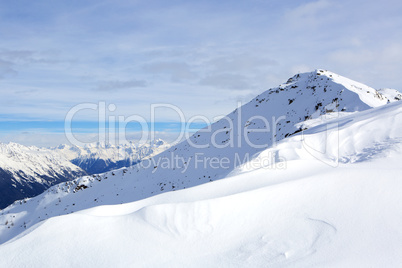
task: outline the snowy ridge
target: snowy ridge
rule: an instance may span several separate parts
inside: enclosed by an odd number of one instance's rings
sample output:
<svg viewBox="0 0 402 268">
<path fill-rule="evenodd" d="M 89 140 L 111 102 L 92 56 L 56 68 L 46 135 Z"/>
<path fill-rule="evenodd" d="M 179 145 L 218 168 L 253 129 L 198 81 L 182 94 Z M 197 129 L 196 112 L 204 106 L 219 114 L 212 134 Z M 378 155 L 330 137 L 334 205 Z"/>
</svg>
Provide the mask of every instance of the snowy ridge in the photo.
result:
<svg viewBox="0 0 402 268">
<path fill-rule="evenodd" d="M 383 89 L 379 89 L 378 92 L 385 97 L 391 102 L 393 102 L 397 101 L 402 100 L 402 94 L 398 91 L 395 89 L 385 88 Z"/>
<path fill-rule="evenodd" d="M 7 143 L 9 144 L 0 143 L 0 167 L 8 170 L 12 172 L 16 172 L 23 170 L 25 174 L 29 176 L 40 175 L 50 175 L 49 170 L 50 166 L 55 172 L 63 168 L 67 168 L 78 171 L 79 169 L 75 166 L 67 161 L 56 153 L 53 153 L 48 150 L 40 148 L 33 146 L 28 147 L 20 144 L 14 143 Z"/>
<path fill-rule="evenodd" d="M 59 155 L 48 150 L 39 148 L 32 146 L 29 147 L 14 143 L 7 143 L 9 144 L 0 143 L 0 208 L 5 206 L 18 199 L 31 196 L 35 196 L 51 186 L 64 181 L 71 180 L 82 175 L 86 174 L 84 171 Z"/>
<path fill-rule="evenodd" d="M 342 164 L 352 164 L 369 161 L 376 159 L 386 158 L 395 154 L 402 153 L 402 124 L 400 124 L 402 117 L 402 102 L 397 102 L 357 113 L 347 114 L 334 118 L 330 116 L 325 116 L 311 122 L 307 121 L 300 125 L 310 127 L 301 133 L 278 142 L 275 146 L 267 149 L 258 154 L 252 161 L 240 166 L 234 170 L 229 176 L 232 176 L 252 170 L 257 166 L 259 167 L 281 165 L 282 161 L 313 160 L 318 160 L 332 167 L 337 167 Z"/>
<path fill-rule="evenodd" d="M 8 207 L 0 212 L 0 251 L 5 266 L 19 264 L 34 259 L 33 266 L 60 264 L 60 258 L 66 261 L 65 265 L 117 266 L 236 266 L 269 267 L 353 266 L 384 265 L 377 260 L 385 260 L 389 268 L 401 263 L 400 250 L 402 200 L 400 196 L 402 149 L 402 102 L 389 103 L 394 95 L 386 96 L 368 87 L 326 71 L 316 72 L 296 75 L 285 84 L 267 91 L 221 120 L 195 134 L 190 139 L 170 148 L 140 165 L 91 176 L 87 176 L 52 187 L 41 195 Z M 195 165 L 197 154 L 206 158 L 229 159 L 226 167 Z M 267 128 L 272 116 L 276 120 L 282 116 L 286 117 L 278 121 L 276 131 L 271 128 L 269 134 L 251 130 Z M 177 157 L 179 164 L 172 166 L 164 166 L 165 161 Z M 51 252 L 61 241 L 65 241 L 64 251 Z M 35 241 L 40 241 L 34 249 L 30 245 Z M 73 250 L 77 255 L 68 258 Z M 234 161 L 237 155 L 242 161 Z"/>
</svg>

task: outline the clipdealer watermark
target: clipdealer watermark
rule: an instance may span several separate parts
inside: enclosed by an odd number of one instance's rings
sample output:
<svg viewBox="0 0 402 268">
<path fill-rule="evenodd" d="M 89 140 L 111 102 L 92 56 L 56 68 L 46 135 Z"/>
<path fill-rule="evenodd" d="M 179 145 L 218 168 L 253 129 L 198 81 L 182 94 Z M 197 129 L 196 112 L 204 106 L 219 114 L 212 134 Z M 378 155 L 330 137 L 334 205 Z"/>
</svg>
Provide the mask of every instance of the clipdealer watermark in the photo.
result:
<svg viewBox="0 0 402 268">
<path fill-rule="evenodd" d="M 229 170 L 242 165 L 245 169 L 286 169 L 286 160 L 283 158 L 278 158 L 272 153 L 268 152 L 256 158 L 248 152 L 242 155 L 238 153 L 234 153 L 231 157 L 226 156 L 222 157 L 212 156 L 208 156 L 204 153 L 195 153 L 192 156 L 184 157 L 171 152 L 167 155 L 160 157 L 146 159 L 140 162 L 136 166 L 139 168 L 152 169 L 151 173 L 155 173 L 161 169 L 170 169 L 177 170 L 181 173 L 185 173 L 190 167 L 196 169 L 225 169 Z"/>
<path fill-rule="evenodd" d="M 262 149 L 267 147 L 276 143 L 277 126 L 279 122 L 285 120 L 286 116 L 281 116 L 277 117 L 273 116 L 269 119 L 263 116 L 253 116 L 243 120 L 241 109 L 241 103 L 238 103 L 237 113 L 235 117 L 225 116 L 216 116 L 211 120 L 207 117 L 203 115 L 197 115 L 187 118 L 182 110 L 178 107 L 174 105 L 165 103 L 150 104 L 150 121 L 143 116 L 137 114 L 128 116 L 108 114 L 116 110 L 116 106 L 113 104 L 106 105 L 106 101 L 97 103 L 85 103 L 79 104 L 70 109 L 65 118 L 65 124 L 64 128 L 66 137 L 70 143 L 79 146 L 83 146 L 87 144 L 74 135 L 72 125 L 74 117 L 79 112 L 86 110 L 91 110 L 97 112 L 98 130 L 96 142 L 111 144 L 124 144 L 130 142 L 127 138 L 126 128 L 129 123 L 134 123 L 139 124 L 141 136 L 138 140 L 139 145 L 156 139 L 156 122 L 158 122 L 156 115 L 158 109 L 170 110 L 177 114 L 180 124 L 180 129 L 177 133 L 176 138 L 171 144 L 175 144 L 186 139 L 191 147 L 199 149 L 207 148 L 212 146 L 216 148 L 235 147 L 241 148 L 244 143 L 251 148 Z M 194 135 L 191 126 L 194 122 L 200 122 L 201 120 L 207 127 L 198 130 L 198 133 L 210 133 L 209 139 L 205 143 L 196 142 L 190 138 Z M 266 133 L 271 136 L 272 144 L 266 143 L 260 144 L 252 141 L 249 136 L 253 133 Z M 259 121 L 265 126 L 259 129 L 249 128 L 250 124 L 244 124 L 243 121 L 248 122 Z M 222 143 L 218 136 L 224 133 L 229 134 L 228 142 Z M 212 124 L 218 121 L 224 122 L 225 127 L 213 129 Z M 106 128 L 106 122 L 108 123 Z"/>
<path fill-rule="evenodd" d="M 258 168 L 272 166 L 276 163 L 281 163 L 282 168 L 286 159 L 278 159 L 278 156 L 265 158 L 264 164 L 252 162 L 253 157 L 247 153 L 239 153 L 243 147 L 252 148 L 254 152 L 274 147 L 278 142 L 277 135 L 281 129 L 279 125 L 287 119 L 286 115 L 267 117 L 260 115 L 254 115 L 249 118 L 244 118 L 242 111 L 242 105 L 240 101 L 235 112 L 225 116 L 217 116 L 211 119 L 203 115 L 197 115 L 187 118 L 182 110 L 177 106 L 167 103 L 150 104 L 149 121 L 143 116 L 136 114 L 127 116 L 123 115 L 115 115 L 116 105 L 102 101 L 97 103 L 81 103 L 70 109 L 65 118 L 65 135 L 70 143 L 79 146 L 85 146 L 87 143 L 80 139 L 73 131 L 72 124 L 78 113 L 86 112 L 95 113 L 97 118 L 98 124 L 97 142 L 116 145 L 128 143 L 127 132 L 127 126 L 133 123 L 141 128 L 136 132 L 141 134 L 137 140 L 137 144 L 144 144 L 157 138 L 156 132 L 157 111 L 175 113 L 180 123 L 180 128 L 172 144 L 176 144 L 185 140 L 187 146 L 195 149 L 194 154 L 186 158 L 178 156 L 177 152 L 166 158 L 137 159 L 142 167 L 147 168 L 153 166 L 155 170 L 162 168 L 174 169 L 179 167 L 184 173 L 188 168 L 191 162 L 195 168 L 220 168 L 229 169 L 247 163 L 254 163 Z M 314 157 L 332 166 L 337 166 L 338 162 L 326 157 L 327 147 L 339 144 L 339 140 L 333 139 L 328 139 L 331 143 L 324 146 L 317 146 L 308 142 L 308 138 L 302 130 L 300 135 L 303 148 Z M 215 149 L 234 148 L 231 153 L 232 157 L 222 157 L 206 155 L 203 150 L 211 147 Z M 199 130 L 195 135 L 191 125 L 196 122 L 202 122 L 207 126 Z M 116 150 L 122 150 L 116 155 L 122 158 L 126 157 L 122 147 L 116 146 Z M 252 123 L 258 122 L 261 127 L 257 128 L 252 127 Z M 257 135 L 264 138 L 253 139 L 249 137 Z M 338 126 L 331 125 L 328 129 Z"/>
</svg>

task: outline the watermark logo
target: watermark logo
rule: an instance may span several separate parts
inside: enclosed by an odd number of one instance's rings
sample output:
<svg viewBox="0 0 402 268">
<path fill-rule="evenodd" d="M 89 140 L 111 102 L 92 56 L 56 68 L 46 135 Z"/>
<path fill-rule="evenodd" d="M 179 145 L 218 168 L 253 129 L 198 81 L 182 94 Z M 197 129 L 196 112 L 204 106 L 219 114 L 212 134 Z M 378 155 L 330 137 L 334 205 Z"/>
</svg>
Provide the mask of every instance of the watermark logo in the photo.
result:
<svg viewBox="0 0 402 268">
<path fill-rule="evenodd" d="M 130 143 L 127 134 L 127 125 L 135 124 L 140 135 L 137 140 L 137 144 L 145 144 L 157 138 L 158 111 L 162 111 L 176 114 L 180 124 L 171 143 L 176 144 L 182 141 L 186 141 L 186 150 L 192 149 L 191 159 L 179 159 L 174 157 L 153 159 L 149 160 L 137 159 L 146 168 L 145 164 L 158 168 L 179 168 L 187 171 L 186 165 L 192 162 L 195 167 L 203 169 L 206 165 L 212 168 L 228 168 L 227 164 L 233 168 L 253 161 L 249 159 L 237 162 L 236 157 L 243 157 L 250 153 L 262 152 L 266 149 L 275 147 L 278 141 L 295 134 L 300 135 L 303 149 L 315 158 L 333 167 L 338 165 L 339 149 L 338 123 L 320 125 L 321 129 L 317 129 L 319 137 L 295 129 L 294 122 L 288 119 L 286 115 L 275 116 L 253 115 L 247 118 L 242 113 L 242 104 L 238 102 L 238 108 L 231 114 L 224 116 L 217 116 L 211 119 L 203 115 L 197 115 L 187 118 L 182 110 L 173 104 L 162 103 L 150 104 L 148 121 L 143 115 L 116 115 L 116 105 L 103 102 L 97 103 L 84 103 L 74 106 L 67 114 L 65 120 L 65 134 L 70 143 L 79 146 L 85 146 L 87 143 L 80 139 L 73 131 L 73 122 L 81 112 L 89 112 L 95 115 L 98 123 L 97 142 L 114 145 Z M 206 156 L 203 150 L 215 150 L 217 155 L 221 149 L 227 149 L 227 153 L 234 155 L 226 160 L 226 156 Z M 258 165 L 266 167 L 285 162 L 285 159 L 275 160 L 270 156 Z M 191 125 L 195 122 L 202 122 L 205 126 L 195 132 Z M 127 156 L 127 152 L 122 151 L 116 155 L 123 159 Z M 331 111 L 331 118 L 336 117 L 336 111 Z M 327 120 L 326 115 L 321 115 L 323 122 Z M 122 146 L 115 146 L 116 150 L 123 150 Z M 159 161 L 160 163 L 148 163 L 150 161 Z M 176 156 L 180 154 L 175 152 Z"/>
<path fill-rule="evenodd" d="M 170 143 L 175 144 L 186 139 L 190 146 L 197 149 L 201 149 L 213 147 L 220 149 L 229 147 L 234 148 L 241 148 L 244 144 L 249 147 L 257 149 L 263 149 L 276 144 L 276 140 L 278 123 L 285 120 L 286 116 L 273 117 L 269 118 L 260 115 L 256 115 L 246 119 L 242 118 L 241 107 L 241 102 L 233 116 L 216 116 L 211 120 L 203 115 L 197 115 L 187 118 L 182 110 L 178 107 L 172 104 L 160 103 L 150 105 L 150 121 L 143 116 L 135 114 L 127 116 L 111 114 L 116 110 L 116 106 L 112 104 L 107 105 L 105 101 L 97 103 L 84 103 L 74 106 L 67 114 L 65 118 L 65 133 L 67 138 L 70 143 L 78 146 L 84 146 L 88 144 L 75 135 L 72 127 L 74 119 L 79 112 L 88 111 L 92 111 L 96 113 L 96 119 L 98 123 L 97 142 L 116 145 L 128 143 L 127 132 L 127 124 L 134 123 L 140 128 L 136 131 L 141 134 L 138 143 L 141 144 L 157 139 L 156 123 L 159 121 L 156 115 L 158 109 L 169 110 L 177 114 L 180 127 L 176 132 L 176 138 Z M 198 136 L 194 136 L 194 129 L 191 128 L 192 123 L 202 121 L 205 127 L 196 131 Z M 255 139 L 250 138 L 254 134 L 261 134 L 265 138 Z M 264 127 L 253 127 L 256 123 Z M 196 139 L 202 136 L 208 139 Z M 265 141 L 267 142 L 257 142 L 257 140 Z"/>
</svg>

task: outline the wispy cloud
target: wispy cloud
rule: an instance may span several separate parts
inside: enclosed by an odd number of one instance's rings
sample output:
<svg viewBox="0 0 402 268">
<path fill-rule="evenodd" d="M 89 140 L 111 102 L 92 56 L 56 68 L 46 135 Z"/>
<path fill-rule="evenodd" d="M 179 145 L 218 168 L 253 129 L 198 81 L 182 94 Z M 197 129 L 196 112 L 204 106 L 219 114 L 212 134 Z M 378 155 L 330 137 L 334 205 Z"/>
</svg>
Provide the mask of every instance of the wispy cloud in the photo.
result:
<svg viewBox="0 0 402 268">
<path fill-rule="evenodd" d="M 157 74 L 168 75 L 173 82 L 180 82 L 193 79 L 197 77 L 191 69 L 190 65 L 184 62 L 170 61 L 165 61 L 161 62 L 154 62 L 146 64 L 142 67 L 144 71 L 152 74 Z"/>
<path fill-rule="evenodd" d="M 26 50 L 2 50 L 4 51 L 0 51 L 0 58 L 9 60 L 14 62 L 17 61 L 17 62 L 30 60 L 34 54 L 34 51 Z"/>
<path fill-rule="evenodd" d="M 199 81 L 200 85 L 207 86 L 212 86 L 213 88 L 226 89 L 248 90 L 251 87 L 253 87 L 251 81 L 246 77 L 242 75 L 238 75 L 227 73 L 220 73 L 222 74 L 214 75 L 209 75 Z"/>
<path fill-rule="evenodd" d="M 123 89 L 138 88 L 143 88 L 147 86 L 147 85 L 146 81 L 142 80 L 133 80 L 123 81 L 115 80 L 113 81 L 105 81 L 99 82 L 95 90 L 100 91 L 111 91 Z"/>
<path fill-rule="evenodd" d="M 12 75 L 16 75 L 17 73 L 17 71 L 13 69 L 14 64 L 11 62 L 0 59 L 0 79 L 6 77 L 4 76 Z"/>
<path fill-rule="evenodd" d="M 311 29 L 312 28 L 320 27 L 323 23 L 328 21 L 332 17 L 333 13 L 330 11 L 336 6 L 336 2 L 331 1 L 327 0 L 316 0 L 318 1 L 305 2 L 301 2 L 299 6 L 293 8 L 286 12 L 284 18 L 287 23 L 290 23 L 291 26 L 301 30 L 307 27 Z"/>
</svg>

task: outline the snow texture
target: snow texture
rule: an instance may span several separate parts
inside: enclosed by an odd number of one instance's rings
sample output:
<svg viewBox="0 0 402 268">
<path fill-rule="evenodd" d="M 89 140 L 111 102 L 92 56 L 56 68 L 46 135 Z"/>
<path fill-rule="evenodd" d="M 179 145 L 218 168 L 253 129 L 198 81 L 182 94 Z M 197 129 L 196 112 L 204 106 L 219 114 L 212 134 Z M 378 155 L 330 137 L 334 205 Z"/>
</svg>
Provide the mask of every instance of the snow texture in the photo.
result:
<svg viewBox="0 0 402 268">
<path fill-rule="evenodd" d="M 54 186 L 39 196 L 13 204 L 0 212 L 0 267 L 55 267 L 83 266 L 88 267 L 367 267 L 398 267 L 402 261 L 402 198 L 400 191 L 402 184 L 402 102 L 390 101 L 396 94 L 384 94 L 369 87 L 324 70 L 318 70 L 311 73 L 299 74 L 289 79 L 287 83 L 266 91 L 224 118 L 196 133 L 189 139 L 149 159 L 149 165 L 138 165 L 101 174 L 84 177 Z M 198 153 L 204 158 L 229 159 L 229 164 L 224 167 L 195 165 Z M 258 132 L 252 130 L 267 128 L 267 122 L 257 116 L 275 120 L 285 115 L 283 120 L 278 121 L 276 131 Z M 177 157 L 179 163 L 173 167 L 164 167 L 165 160 Z M 251 146 L 248 140 L 261 147 Z M 236 155 L 243 161 L 237 162 Z"/>
</svg>

